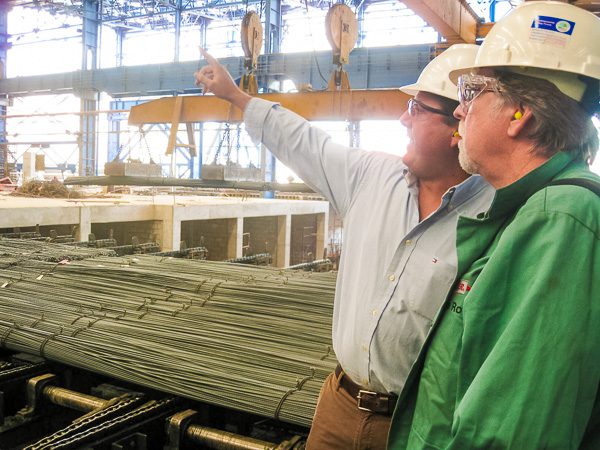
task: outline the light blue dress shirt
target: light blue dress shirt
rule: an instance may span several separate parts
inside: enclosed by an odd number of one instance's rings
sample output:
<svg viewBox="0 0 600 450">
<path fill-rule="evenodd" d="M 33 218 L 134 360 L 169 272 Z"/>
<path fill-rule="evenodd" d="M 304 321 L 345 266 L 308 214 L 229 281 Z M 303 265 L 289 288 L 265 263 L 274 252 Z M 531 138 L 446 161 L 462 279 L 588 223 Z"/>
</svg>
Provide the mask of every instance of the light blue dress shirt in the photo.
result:
<svg viewBox="0 0 600 450">
<path fill-rule="evenodd" d="M 326 132 L 310 125 L 305 119 L 273 103 L 254 98 L 249 102 L 244 114 L 246 130 L 255 142 L 261 141 L 278 159 L 297 173 L 305 183 L 325 196 L 343 219 L 344 235 L 335 299 L 333 322 L 333 346 L 338 360 L 348 375 L 356 382 L 373 391 L 399 393 L 439 310 L 455 278 L 457 262 L 455 243 L 458 215 L 473 217 L 487 210 L 496 191 L 479 176 L 473 176 L 445 192 L 438 210 L 419 223 L 418 186 L 399 156 L 356 149 L 334 143 Z"/>
</svg>

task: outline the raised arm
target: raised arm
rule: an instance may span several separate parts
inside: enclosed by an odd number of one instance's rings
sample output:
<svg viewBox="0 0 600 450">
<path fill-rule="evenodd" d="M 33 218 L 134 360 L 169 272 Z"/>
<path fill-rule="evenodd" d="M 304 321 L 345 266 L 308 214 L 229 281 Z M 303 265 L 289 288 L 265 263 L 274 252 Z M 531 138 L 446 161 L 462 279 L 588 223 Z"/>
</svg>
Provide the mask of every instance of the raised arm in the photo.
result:
<svg viewBox="0 0 600 450">
<path fill-rule="evenodd" d="M 240 89 L 235 83 L 228 71 L 213 57 L 203 49 L 200 50 L 208 64 L 195 73 L 196 85 L 204 88 L 204 92 L 211 92 L 218 97 L 228 101 L 237 107 L 244 111 L 252 97 Z"/>
<path fill-rule="evenodd" d="M 274 103 L 252 97 L 238 88 L 225 68 L 206 51 L 201 50 L 208 64 L 195 73 L 196 84 L 218 97 L 230 102 L 244 111 L 244 119 L 246 130 L 255 142 L 262 142 L 280 161 L 293 170 L 303 181 L 326 197 L 340 214 L 344 216 L 368 170 L 380 171 L 390 166 L 389 156 L 385 158 L 379 157 L 376 154 L 334 143 L 326 132 L 312 125 L 303 118 Z"/>
</svg>

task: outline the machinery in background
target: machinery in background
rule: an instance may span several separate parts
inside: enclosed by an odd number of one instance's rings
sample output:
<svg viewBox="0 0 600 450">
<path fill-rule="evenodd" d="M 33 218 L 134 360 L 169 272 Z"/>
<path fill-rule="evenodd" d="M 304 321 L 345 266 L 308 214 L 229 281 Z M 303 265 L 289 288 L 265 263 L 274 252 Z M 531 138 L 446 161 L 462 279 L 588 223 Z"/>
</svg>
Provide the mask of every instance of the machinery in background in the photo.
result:
<svg viewBox="0 0 600 450">
<path fill-rule="evenodd" d="M 260 253 L 251 255 L 247 256 L 244 256 L 227 260 L 225 261 L 229 263 L 244 264 L 262 266 L 267 266 L 271 265 L 272 261 L 272 255 L 269 253 Z"/>
<path fill-rule="evenodd" d="M 264 176 L 261 169 L 250 163 L 248 167 L 244 167 L 231 159 L 233 147 L 232 140 L 236 143 L 235 151 L 239 160 L 240 152 L 241 130 L 238 123 L 235 135 L 232 139 L 230 125 L 226 122 L 224 131 L 220 140 L 211 164 L 203 164 L 201 171 L 202 179 L 211 180 L 264 181 Z M 247 12 L 242 21 L 240 33 L 242 47 L 244 54 L 244 72 L 240 78 L 239 87 L 246 92 L 252 95 L 258 94 L 258 85 L 256 77 L 257 64 L 263 43 L 263 29 L 260 16 L 255 12 Z M 224 165 L 218 162 L 222 149 L 226 149 L 226 160 Z"/>
<path fill-rule="evenodd" d="M 349 62 L 349 55 L 356 43 L 358 38 L 358 21 L 355 14 L 350 7 L 342 3 L 339 3 L 332 6 L 327 13 L 325 20 L 326 35 L 333 51 L 333 63 L 335 67 L 328 84 L 328 90 L 333 91 L 346 90 L 350 90 L 350 84 L 347 72 L 342 67 Z"/>
<path fill-rule="evenodd" d="M 138 449 L 143 450 L 162 449 L 166 450 L 187 449 L 303 450 L 308 430 L 272 420 L 168 395 L 111 379 L 102 375 L 55 363 L 27 354 L 0 354 L 0 448 L 7 450 L 79 449 L 84 448 L 97 450 Z"/>
<path fill-rule="evenodd" d="M 326 258 L 324 259 L 316 260 L 309 262 L 302 263 L 294 265 L 287 267 L 287 269 L 296 270 L 310 271 L 315 272 L 328 272 L 334 269 L 333 263 L 330 259 Z"/>
<path fill-rule="evenodd" d="M 42 236 L 39 226 L 36 226 L 35 231 L 22 231 L 17 227 L 11 232 L 0 233 L 0 238 L 17 239 L 26 239 L 51 243 L 72 245 L 80 247 L 97 248 L 112 250 L 119 256 L 145 254 L 181 258 L 205 260 L 208 255 L 208 250 L 204 245 L 197 247 L 188 248 L 183 240 L 180 245 L 180 250 L 174 251 L 161 252 L 159 243 L 154 241 L 146 242 L 141 242 L 137 236 L 133 236 L 131 240 L 131 244 L 119 245 L 111 229 L 107 238 L 97 239 L 94 233 L 89 233 L 87 241 L 76 241 L 75 237 L 75 227 L 72 228 L 71 234 L 63 235 L 59 235 L 57 231 L 53 229 L 49 231 L 49 236 Z"/>
</svg>

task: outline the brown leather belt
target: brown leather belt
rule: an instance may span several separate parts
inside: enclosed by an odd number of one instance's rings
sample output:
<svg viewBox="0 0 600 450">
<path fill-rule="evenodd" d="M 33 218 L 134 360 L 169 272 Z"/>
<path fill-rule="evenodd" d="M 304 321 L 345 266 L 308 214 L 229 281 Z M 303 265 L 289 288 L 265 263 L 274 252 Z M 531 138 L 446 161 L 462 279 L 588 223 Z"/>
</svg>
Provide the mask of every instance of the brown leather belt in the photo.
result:
<svg viewBox="0 0 600 450">
<path fill-rule="evenodd" d="M 358 409 L 378 414 L 389 415 L 393 413 L 398 397 L 394 394 L 385 394 L 373 392 L 365 389 L 361 386 L 352 381 L 350 377 L 344 372 L 339 364 L 335 369 L 335 374 L 339 381 L 340 385 L 348 394 L 357 399 L 357 405 Z"/>
</svg>

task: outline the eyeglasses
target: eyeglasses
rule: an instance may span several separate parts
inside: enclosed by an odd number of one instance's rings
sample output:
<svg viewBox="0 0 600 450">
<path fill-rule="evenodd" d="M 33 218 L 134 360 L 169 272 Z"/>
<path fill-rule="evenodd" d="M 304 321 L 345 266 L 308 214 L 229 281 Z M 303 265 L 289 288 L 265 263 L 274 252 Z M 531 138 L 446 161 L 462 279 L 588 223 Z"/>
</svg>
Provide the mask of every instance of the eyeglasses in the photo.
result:
<svg viewBox="0 0 600 450">
<path fill-rule="evenodd" d="M 411 98 L 407 104 L 407 108 L 408 112 L 411 117 L 415 117 L 423 110 L 428 111 L 428 112 L 445 116 L 452 116 L 452 114 L 444 110 L 435 108 L 427 105 L 420 101 L 415 99 L 416 98 Z"/>
<path fill-rule="evenodd" d="M 503 90 L 499 87 L 499 83 L 498 79 L 482 75 L 464 74 L 459 77 L 458 82 L 458 96 L 460 105 L 466 113 L 475 99 L 484 92 L 492 92 L 499 93 Z"/>
</svg>

